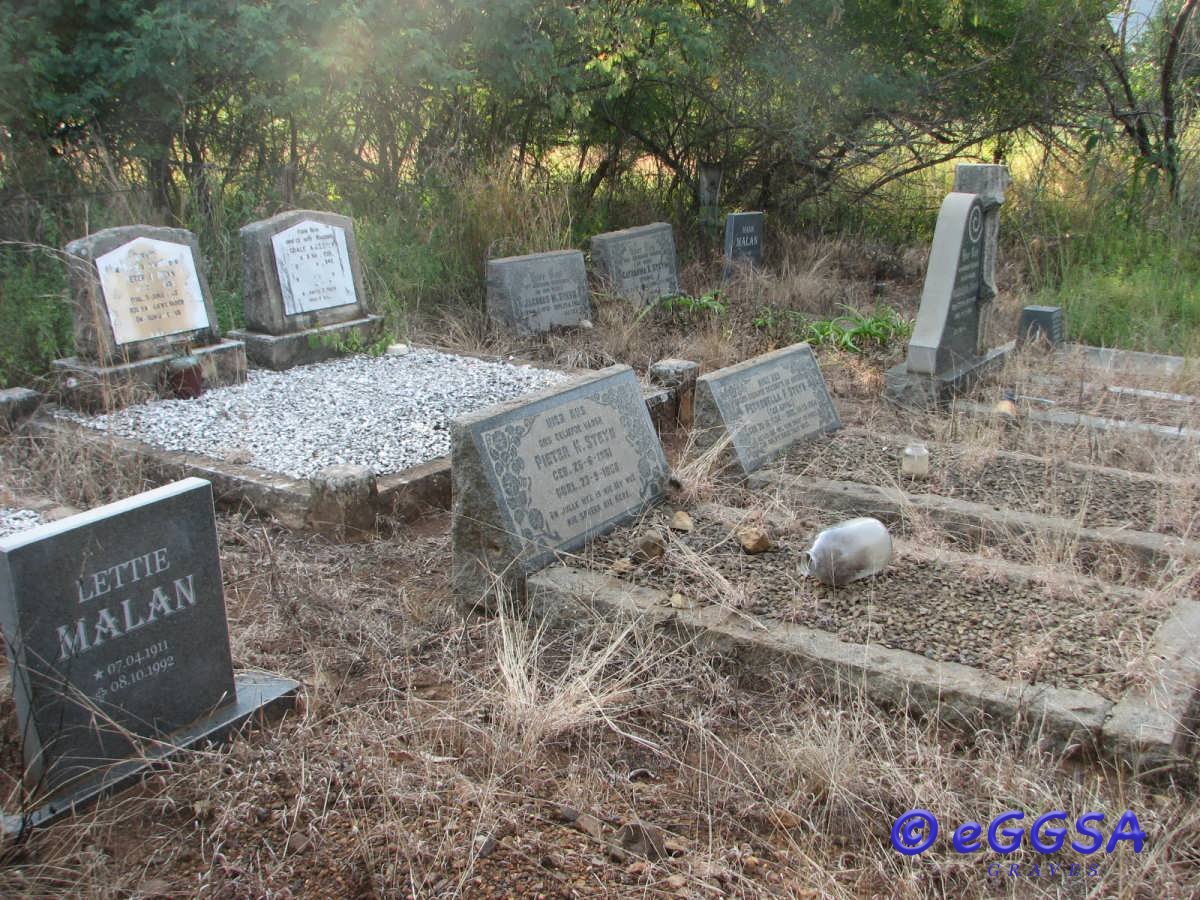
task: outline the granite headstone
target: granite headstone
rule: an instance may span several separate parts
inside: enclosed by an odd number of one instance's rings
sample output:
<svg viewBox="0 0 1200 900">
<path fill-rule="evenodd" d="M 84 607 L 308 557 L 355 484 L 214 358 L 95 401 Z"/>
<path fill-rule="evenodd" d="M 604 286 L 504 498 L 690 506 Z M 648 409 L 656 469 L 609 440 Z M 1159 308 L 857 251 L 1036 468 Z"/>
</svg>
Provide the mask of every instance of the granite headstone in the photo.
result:
<svg viewBox="0 0 1200 900">
<path fill-rule="evenodd" d="M 543 333 L 555 327 L 571 327 L 591 319 L 591 303 L 583 254 L 577 250 L 565 250 L 489 260 L 486 265 L 487 295 L 487 310 L 491 318 L 520 334 Z"/>
<path fill-rule="evenodd" d="M 765 215 L 761 212 L 728 213 L 725 223 L 724 252 L 724 274 L 728 277 L 740 264 L 755 268 L 761 265 L 763 233 Z"/>
<path fill-rule="evenodd" d="M 974 194 L 979 197 L 983 215 L 983 254 L 979 308 L 979 324 L 976 354 L 982 357 L 987 351 L 986 336 L 993 307 L 992 301 L 997 296 L 996 269 L 999 242 L 1000 208 L 1005 200 L 1007 188 L 1012 181 L 1007 166 L 995 164 L 958 164 L 955 169 L 953 192 Z"/>
<path fill-rule="evenodd" d="M 130 738 L 163 736 L 236 699 L 223 594 L 211 487 L 208 481 L 191 478 L 0 540 L 0 618 L 11 668 L 28 778 L 51 789 L 82 780 L 135 751 Z"/>
<path fill-rule="evenodd" d="M 976 357 L 979 338 L 980 321 L 979 304 L 983 289 L 983 210 L 979 198 L 973 194 L 950 193 L 944 200 L 938 218 L 917 318 L 908 348 L 907 367 L 911 373 L 940 374 Z"/>
<path fill-rule="evenodd" d="M 1052 346 L 1057 347 L 1065 342 L 1065 327 L 1062 307 L 1032 305 L 1023 307 L 1018 326 L 1018 345 L 1039 340 L 1046 341 Z"/>
<path fill-rule="evenodd" d="M 694 411 L 695 427 L 700 446 L 709 446 L 728 434 L 736 462 L 745 474 L 750 474 L 796 444 L 840 428 L 841 422 L 816 359 L 809 345 L 801 343 L 701 376 L 697 381 Z"/>
<path fill-rule="evenodd" d="M 986 314 L 995 295 L 994 252 L 988 250 L 989 235 L 985 201 L 978 194 L 953 192 L 946 196 L 939 212 L 919 308 L 904 363 L 887 371 L 887 395 L 903 403 L 922 406 L 943 402 L 991 369 L 1012 349 L 1012 343 L 990 350 L 986 348 Z M 1003 187 L 991 194 L 993 211 L 997 210 Z M 989 170 L 1002 167 L 981 167 Z"/>
<path fill-rule="evenodd" d="M 614 293 L 642 307 L 664 297 L 680 293 L 676 252 L 672 228 L 669 223 L 656 223 L 593 236 L 591 240 L 592 257 L 598 273 L 607 280 Z"/>
<path fill-rule="evenodd" d="M 453 497 L 453 580 L 455 596 L 466 607 L 490 606 L 498 595 L 521 596 L 525 575 L 549 564 L 557 554 L 579 549 L 587 540 L 636 515 L 661 498 L 668 473 L 662 448 L 649 416 L 638 380 L 629 366 L 613 366 L 562 385 L 455 420 L 451 426 Z"/>
</svg>

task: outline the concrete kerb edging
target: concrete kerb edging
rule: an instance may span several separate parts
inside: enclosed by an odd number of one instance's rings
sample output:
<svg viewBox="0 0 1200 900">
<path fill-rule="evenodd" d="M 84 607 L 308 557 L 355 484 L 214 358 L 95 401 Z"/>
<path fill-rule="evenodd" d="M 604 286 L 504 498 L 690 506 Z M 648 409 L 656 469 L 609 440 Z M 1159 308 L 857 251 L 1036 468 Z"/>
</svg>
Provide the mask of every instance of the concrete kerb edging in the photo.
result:
<svg viewBox="0 0 1200 900">
<path fill-rule="evenodd" d="M 1115 756 L 1131 760 L 1139 770 L 1168 769 L 1190 757 L 1189 746 L 1194 738 L 1197 719 L 1197 700 L 1200 695 L 1200 603 L 1185 598 L 1176 602 L 1171 614 L 1155 632 L 1145 662 L 1144 680 L 1127 690 L 1110 712 L 1103 727 L 1102 736 L 1106 750 Z"/>
<path fill-rule="evenodd" d="M 998 510 L 990 505 L 929 494 L 908 494 L 898 488 L 839 481 L 769 471 L 752 474 L 747 482 L 751 488 L 783 489 L 802 493 L 809 505 L 826 509 L 876 516 L 889 523 L 914 514 L 926 516 L 940 527 L 973 540 L 984 537 L 996 540 L 1017 541 L 1040 535 L 1075 546 L 1077 552 L 1086 551 L 1101 557 L 1118 549 L 1147 570 L 1158 569 L 1175 560 L 1191 561 L 1200 560 L 1200 543 L 1176 537 L 1115 527 L 1085 528 L 1068 519 L 1012 510 Z"/>
<path fill-rule="evenodd" d="M 829 633 L 794 624 L 775 623 L 770 631 L 750 625 L 735 611 L 719 606 L 674 610 L 664 592 L 630 586 L 611 576 L 556 565 L 528 577 L 528 596 L 532 615 L 558 627 L 587 621 L 588 617 L 631 619 L 709 651 L 750 672 L 781 671 L 813 679 L 817 688 L 827 694 L 861 693 L 874 702 L 918 714 L 934 716 L 952 727 L 971 729 L 996 724 L 1015 728 L 1051 751 L 1096 751 L 1104 723 L 1114 703 L 1092 692 L 1002 680 L 974 668 L 958 664 L 933 661 L 913 653 L 874 645 L 845 643 Z"/>
<path fill-rule="evenodd" d="M 1200 429 L 1168 426 L 1159 424 L 1094 416 L 1063 410 L 1044 410 L 1030 409 L 1022 412 L 1022 417 L 1030 421 L 1072 430 L 1083 428 L 1093 432 L 1122 432 L 1143 434 L 1167 440 L 1200 441 Z M 995 418 L 991 405 L 965 400 L 956 400 L 953 404 L 953 411 L 975 418 Z"/>
<path fill-rule="evenodd" d="M 54 406 L 47 406 L 20 426 L 29 435 L 46 439 L 66 439 L 74 446 L 98 459 L 116 458 L 134 465 L 144 465 L 155 478 L 170 480 L 194 476 L 212 481 L 216 502 L 229 507 L 247 504 L 258 513 L 274 517 L 280 524 L 292 529 L 322 528 L 324 524 L 313 520 L 313 487 L 309 479 L 299 479 L 194 453 L 164 450 L 139 440 L 117 436 L 53 416 Z M 450 458 L 445 456 L 401 471 L 376 476 L 375 516 L 410 522 L 430 508 L 449 508 L 451 497 Z M 643 387 L 643 396 L 658 431 L 675 427 L 676 394 L 669 388 Z M 553 367 L 520 360 L 508 360 L 476 354 L 461 353 L 474 358 L 549 369 Z M 554 369 L 573 375 L 592 374 L 588 369 Z"/>
</svg>

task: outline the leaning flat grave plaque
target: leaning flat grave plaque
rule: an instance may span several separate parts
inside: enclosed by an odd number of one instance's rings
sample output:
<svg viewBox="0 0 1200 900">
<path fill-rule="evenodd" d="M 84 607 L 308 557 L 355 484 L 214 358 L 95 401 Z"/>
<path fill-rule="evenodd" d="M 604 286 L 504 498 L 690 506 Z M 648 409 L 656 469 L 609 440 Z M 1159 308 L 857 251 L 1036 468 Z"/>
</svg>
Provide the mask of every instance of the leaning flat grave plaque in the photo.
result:
<svg viewBox="0 0 1200 900">
<path fill-rule="evenodd" d="M 25 751 L 27 780 L 45 789 L 85 784 L 106 767 L 134 755 L 136 738 L 160 738 L 236 699 L 221 578 L 211 487 L 207 481 L 191 478 L 0 540 L 0 616 L 13 677 L 14 695 Z"/>
<path fill-rule="evenodd" d="M 523 334 L 545 332 L 556 326 L 573 326 L 592 317 L 586 271 L 582 253 L 576 250 L 552 252 L 489 260 L 487 264 L 488 299 L 490 312 Z"/>
<path fill-rule="evenodd" d="M 101 288 L 116 343 L 122 345 L 207 328 L 209 320 L 191 249 L 187 245 L 143 237 L 138 238 L 98 257 L 96 261 Z"/>
<path fill-rule="evenodd" d="M 662 447 L 649 416 L 636 375 L 626 367 L 616 373 L 476 422 L 470 428 L 470 435 L 483 467 L 514 551 L 526 572 L 536 571 L 552 561 L 556 552 L 569 552 L 661 499 L 668 472 Z"/>
<path fill-rule="evenodd" d="M 305 220 L 272 236 L 272 242 L 285 314 L 289 316 L 357 303 L 357 301 L 344 228 L 311 220 Z"/>
<path fill-rule="evenodd" d="M 679 293 L 678 266 L 672 229 L 668 223 L 658 223 L 599 235 L 592 239 L 593 253 L 605 275 L 612 281 L 614 290 L 620 295 L 643 305 L 654 302 L 662 297 Z"/>
<path fill-rule="evenodd" d="M 798 344 L 701 377 L 698 381 L 697 414 L 699 427 L 722 425 L 730 436 L 736 460 L 746 474 L 753 472 L 795 444 L 841 427 L 840 420 L 813 352 L 807 344 Z M 713 421 L 712 409 L 703 409 L 708 401 L 706 393 L 710 394 L 717 421 Z"/>
</svg>

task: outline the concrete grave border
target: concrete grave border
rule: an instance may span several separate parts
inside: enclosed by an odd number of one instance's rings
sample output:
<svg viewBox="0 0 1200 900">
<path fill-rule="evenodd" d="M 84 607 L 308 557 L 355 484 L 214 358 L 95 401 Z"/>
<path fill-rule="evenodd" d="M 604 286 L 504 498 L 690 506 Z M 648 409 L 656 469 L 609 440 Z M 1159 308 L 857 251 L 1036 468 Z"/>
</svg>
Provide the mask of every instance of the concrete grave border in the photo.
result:
<svg viewBox="0 0 1200 900">
<path fill-rule="evenodd" d="M 1131 688 L 1115 703 L 1093 692 L 998 678 L 974 667 L 932 660 L 912 652 L 844 641 L 829 632 L 791 623 L 776 623 L 769 629 L 735 610 L 716 605 L 687 609 L 672 608 L 666 592 L 629 584 L 609 575 L 557 565 L 543 570 L 528 578 L 528 597 L 532 615 L 555 627 L 585 626 L 595 618 L 629 620 L 667 635 L 681 645 L 693 645 L 721 655 L 744 673 L 782 671 L 811 678 L 825 695 L 863 694 L 874 702 L 921 715 L 932 715 L 951 727 L 965 730 L 998 725 L 1014 729 L 1050 751 L 1109 755 L 1139 771 L 1151 774 L 1188 763 L 1195 702 L 1200 690 L 1200 658 L 1190 652 L 1200 641 L 1200 603 L 1181 599 L 1154 634 L 1146 685 Z M 1006 576 L 1038 580 L 1032 568 L 1004 562 Z M 996 564 L 979 557 L 942 550 L 942 556 L 995 568 Z M 1105 586 L 1106 591 L 1135 595 L 1136 589 Z"/>
<path fill-rule="evenodd" d="M 800 493 L 811 506 L 858 516 L 867 515 L 892 523 L 913 515 L 925 516 L 936 525 L 950 533 L 973 541 L 985 538 L 992 542 L 1024 543 L 1031 535 L 1074 545 L 1076 554 L 1102 558 L 1116 551 L 1142 571 L 1159 572 L 1175 560 L 1190 561 L 1200 560 L 1200 543 L 1177 537 L 1111 526 L 1086 528 L 1067 518 L 1000 508 L 991 505 L 932 494 L 909 494 L 899 488 L 856 482 L 838 481 L 772 471 L 751 475 L 747 482 L 752 489 L 782 489 Z"/>
<path fill-rule="evenodd" d="M 257 513 L 270 516 L 289 529 L 326 531 L 343 538 L 347 531 L 344 521 L 325 521 L 314 503 L 313 479 L 298 479 L 192 452 L 165 450 L 136 439 L 121 437 L 52 416 L 54 406 L 48 406 L 18 427 L 35 438 L 64 439 L 73 448 L 98 460 L 115 459 L 145 466 L 152 479 L 165 483 L 194 475 L 212 481 L 215 502 L 226 507 L 247 504 Z M 450 455 L 405 470 L 376 476 L 372 502 L 376 515 L 407 522 L 417 519 L 430 507 L 449 509 L 451 497 Z M 658 433 L 675 427 L 680 395 L 689 389 L 689 384 L 666 387 L 643 387 L 643 395 Z M 431 347 L 437 351 L 489 361 L 530 366 L 578 375 L 594 373 L 589 369 L 561 369 L 537 362 Z M 360 520 L 369 513 L 362 510 L 346 510 L 346 518 Z"/>
</svg>

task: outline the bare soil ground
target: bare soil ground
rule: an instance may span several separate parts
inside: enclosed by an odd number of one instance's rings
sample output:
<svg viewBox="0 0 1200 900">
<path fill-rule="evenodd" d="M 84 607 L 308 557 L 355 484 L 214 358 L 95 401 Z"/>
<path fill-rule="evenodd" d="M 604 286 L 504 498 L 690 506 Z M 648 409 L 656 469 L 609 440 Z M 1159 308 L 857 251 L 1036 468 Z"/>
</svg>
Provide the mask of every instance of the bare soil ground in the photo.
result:
<svg viewBox="0 0 1200 900">
<path fill-rule="evenodd" d="M 277 527 L 246 512 L 221 512 L 219 530 L 235 666 L 267 668 L 305 682 L 297 709 L 227 745 L 190 752 L 140 787 L 2 849 L 0 893 L 6 896 L 197 897 L 682 896 L 896 897 L 1069 896 L 1200 896 L 1200 811 L 1195 764 L 1138 779 L 1098 761 L 1057 758 L 996 729 L 966 735 L 868 704 L 857 696 L 819 697 L 805 681 L 770 673 L 738 677 L 717 655 L 672 647 L 641 631 L 599 624 L 590 634 L 541 632 L 510 615 L 464 620 L 449 603 L 449 516 L 435 511 L 369 543 L 339 545 Z M 980 447 L 1004 444 L 1044 456 L 1157 470 L 1174 464 L 1149 447 L 1097 444 L 1078 434 L 1060 447 L 1031 430 L 904 416 L 876 403 L 887 358 L 825 356 L 823 363 L 846 422 L 888 433 L 918 434 Z M 747 326 L 754 306 L 747 300 L 724 320 L 636 329 L 607 306 L 595 330 L 577 342 L 554 336 L 539 348 L 489 347 L 578 365 L 690 355 L 710 368 L 766 350 L 770 340 Z M 1133 810 L 1148 838 L 1141 854 L 1127 846 L 1085 857 L 1067 849 L 1043 858 L 1026 845 L 1012 855 L 955 853 L 948 836 L 963 821 L 983 822 L 1008 808 L 1025 812 L 1026 823 L 1051 810 L 1104 812 L 1106 835 L 1121 812 Z M 78 459 L 69 446 L 33 445 L 16 435 L 0 446 L 1 479 L 13 490 L 86 508 L 148 487 L 140 472 Z M 883 263 L 855 275 L 853 251 L 826 246 L 796 260 L 759 290 L 812 310 L 875 296 Z M 892 820 L 913 807 L 935 812 L 943 829 L 932 850 L 911 859 L 891 849 Z M 919 560 L 902 558 L 904 640 L 916 641 L 922 576 L 941 578 L 938 596 L 960 595 L 952 574 Z M 1125 618 L 1093 595 L 1094 608 L 1060 612 L 1085 647 L 1092 629 L 1144 628 L 1153 609 Z M 0 791 L 9 810 L 19 806 L 15 725 L 8 700 L 0 749 Z M 991 639 L 1024 654 L 1028 621 L 1016 604 L 970 652 L 986 656 Z M 693 466 L 688 489 L 694 498 L 748 502 Z M 1120 658 L 1101 655 L 1086 663 L 1088 684 L 1119 676 Z M 836 619 L 846 610 L 815 591 L 802 595 L 812 615 Z M 481 344 L 469 323 L 441 332 L 441 343 Z M 869 608 L 890 602 L 880 588 L 863 587 Z M 896 288 L 911 300 L 920 288 L 910 277 Z M 1174 476 L 1195 478 L 1194 455 Z"/>
</svg>

